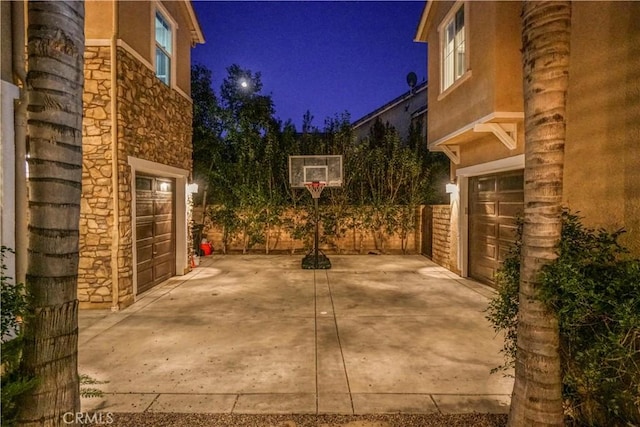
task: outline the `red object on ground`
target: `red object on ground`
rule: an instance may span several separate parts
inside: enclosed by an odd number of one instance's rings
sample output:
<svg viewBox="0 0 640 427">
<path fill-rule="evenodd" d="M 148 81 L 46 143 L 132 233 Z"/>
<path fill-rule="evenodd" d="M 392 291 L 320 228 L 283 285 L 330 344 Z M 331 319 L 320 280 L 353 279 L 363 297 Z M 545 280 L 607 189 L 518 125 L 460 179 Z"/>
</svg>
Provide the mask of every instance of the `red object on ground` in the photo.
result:
<svg viewBox="0 0 640 427">
<path fill-rule="evenodd" d="M 200 246 L 200 248 L 204 256 L 211 255 L 213 251 L 213 248 L 211 244 L 209 243 L 202 243 Z"/>
</svg>

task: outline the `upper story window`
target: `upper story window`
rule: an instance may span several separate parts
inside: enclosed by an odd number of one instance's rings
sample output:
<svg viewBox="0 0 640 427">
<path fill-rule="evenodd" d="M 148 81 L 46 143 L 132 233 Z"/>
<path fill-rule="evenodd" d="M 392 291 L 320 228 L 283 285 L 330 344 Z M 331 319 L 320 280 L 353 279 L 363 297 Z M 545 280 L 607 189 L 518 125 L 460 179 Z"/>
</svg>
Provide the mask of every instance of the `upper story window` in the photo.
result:
<svg viewBox="0 0 640 427">
<path fill-rule="evenodd" d="M 155 16 L 155 60 L 156 76 L 167 85 L 171 85 L 172 52 L 172 42 L 173 36 L 172 31 L 172 26 L 160 11 L 156 11 Z"/>
<path fill-rule="evenodd" d="M 465 12 L 464 3 L 460 3 L 458 7 L 452 11 L 441 27 L 440 31 L 442 55 L 442 78 L 441 83 L 443 91 L 450 87 L 457 80 L 464 75 L 466 68 L 465 25 Z"/>
</svg>

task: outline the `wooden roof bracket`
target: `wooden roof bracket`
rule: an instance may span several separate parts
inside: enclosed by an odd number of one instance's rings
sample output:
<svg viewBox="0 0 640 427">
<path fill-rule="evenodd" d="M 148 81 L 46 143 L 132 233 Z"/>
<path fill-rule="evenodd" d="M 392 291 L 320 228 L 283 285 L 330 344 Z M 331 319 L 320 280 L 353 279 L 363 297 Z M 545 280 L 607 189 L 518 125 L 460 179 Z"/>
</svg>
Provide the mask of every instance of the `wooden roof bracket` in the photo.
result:
<svg viewBox="0 0 640 427">
<path fill-rule="evenodd" d="M 475 124 L 473 130 L 475 132 L 488 132 L 492 133 L 510 150 L 516 149 L 517 145 L 517 123 L 483 123 L 481 124 Z"/>
<path fill-rule="evenodd" d="M 458 145 L 440 145 L 439 147 L 455 165 L 460 164 L 460 146 Z"/>
</svg>

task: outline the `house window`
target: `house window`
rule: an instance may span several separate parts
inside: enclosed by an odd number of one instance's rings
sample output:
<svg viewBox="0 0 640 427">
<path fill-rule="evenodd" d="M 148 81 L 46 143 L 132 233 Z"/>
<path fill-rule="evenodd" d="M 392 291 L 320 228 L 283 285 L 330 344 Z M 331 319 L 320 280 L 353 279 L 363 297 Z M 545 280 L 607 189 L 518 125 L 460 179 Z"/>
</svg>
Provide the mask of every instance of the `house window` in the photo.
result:
<svg viewBox="0 0 640 427">
<path fill-rule="evenodd" d="M 465 59 L 465 21 L 464 4 L 461 4 L 442 28 L 441 32 L 442 48 L 442 89 L 443 91 L 450 87 L 456 80 L 463 76 L 466 70 Z"/>
<path fill-rule="evenodd" d="M 155 18 L 155 48 L 156 76 L 167 85 L 170 85 L 171 79 L 172 44 L 172 26 L 159 11 L 156 11 Z"/>
</svg>

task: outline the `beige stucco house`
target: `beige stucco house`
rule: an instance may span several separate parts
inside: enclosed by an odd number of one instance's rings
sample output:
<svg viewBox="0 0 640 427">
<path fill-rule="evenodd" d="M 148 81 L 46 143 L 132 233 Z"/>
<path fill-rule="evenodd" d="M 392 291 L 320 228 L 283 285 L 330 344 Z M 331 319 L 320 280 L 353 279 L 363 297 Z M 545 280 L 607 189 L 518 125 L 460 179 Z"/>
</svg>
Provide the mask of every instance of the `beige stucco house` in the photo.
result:
<svg viewBox="0 0 640 427">
<path fill-rule="evenodd" d="M 427 1 L 419 23 L 415 40 L 428 43 L 429 107 L 427 141 L 429 150 L 445 152 L 451 161 L 451 243 L 449 251 L 451 269 L 463 275 L 491 284 L 496 270 L 513 240 L 515 216 L 522 211 L 524 152 L 520 2 L 464 1 Z M 640 2 L 573 2 L 571 50 L 567 113 L 567 133 L 564 178 L 564 204 L 574 211 L 579 211 L 588 226 L 614 230 L 625 227 L 624 243 L 640 256 L 640 42 Z"/>
<path fill-rule="evenodd" d="M 204 42 L 202 32 L 190 1 L 131 1 L 105 0 L 85 2 L 85 70 L 83 134 L 83 182 L 80 227 L 80 251 L 78 297 L 82 308 L 109 308 L 117 310 L 133 303 L 138 295 L 172 276 L 184 274 L 188 269 L 188 186 L 191 175 L 192 101 L 190 95 L 190 54 L 195 44 Z M 3 53 L 2 58 L 2 103 L 11 106 L 21 91 L 11 72 L 21 42 L 26 26 L 21 20 L 26 2 L 2 2 Z M 3 240 L 21 248 L 19 226 L 9 222 L 25 215 L 20 210 L 22 195 L 19 161 L 14 163 L 17 178 L 9 183 L 3 179 L 3 201 L 12 202 L 12 214 L 3 208 Z M 16 156 L 12 149 L 20 148 L 24 141 L 13 140 L 13 112 L 3 109 L 3 154 Z M 5 28 L 12 28 L 11 37 L 5 38 Z"/>
<path fill-rule="evenodd" d="M 408 91 L 388 102 L 371 112 L 356 120 L 352 124 L 352 130 L 357 141 L 368 136 L 371 129 L 377 120 L 384 124 L 388 123 L 396 129 L 401 139 L 406 140 L 410 133 L 411 126 L 419 126 L 423 133 L 426 134 L 427 104 L 427 81 L 423 81 L 413 87 Z"/>
</svg>

